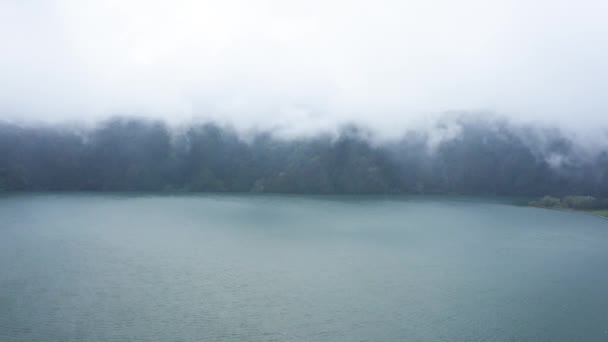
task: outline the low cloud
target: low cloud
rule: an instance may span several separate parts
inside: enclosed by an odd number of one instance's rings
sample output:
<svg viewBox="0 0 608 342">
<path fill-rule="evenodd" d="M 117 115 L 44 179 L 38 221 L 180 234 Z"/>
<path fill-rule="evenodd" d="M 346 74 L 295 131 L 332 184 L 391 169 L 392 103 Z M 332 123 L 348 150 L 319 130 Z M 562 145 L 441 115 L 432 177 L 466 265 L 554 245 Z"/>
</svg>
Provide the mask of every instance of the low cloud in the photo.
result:
<svg viewBox="0 0 608 342">
<path fill-rule="evenodd" d="M 0 3 L 0 74 L 0 118 L 15 121 L 71 121 L 94 122 L 113 115 L 144 116 L 174 123 L 208 120 L 230 125 L 240 130 L 271 130 L 282 136 L 304 136 L 325 132 L 336 132 L 340 126 L 353 123 L 368 128 L 388 140 L 414 128 L 433 126 L 447 112 L 487 113 L 524 124 L 554 126 L 566 132 L 568 136 L 586 146 L 607 145 L 608 105 L 604 95 L 608 85 L 608 23 L 605 19 L 608 4 L 604 1 L 495 1 L 469 0 L 457 2 L 442 0 L 389 1 L 309 1 L 305 2 L 265 1 L 95 1 L 91 0 L 9 1 Z M 455 127 L 438 128 L 437 136 L 456 137 Z"/>
</svg>

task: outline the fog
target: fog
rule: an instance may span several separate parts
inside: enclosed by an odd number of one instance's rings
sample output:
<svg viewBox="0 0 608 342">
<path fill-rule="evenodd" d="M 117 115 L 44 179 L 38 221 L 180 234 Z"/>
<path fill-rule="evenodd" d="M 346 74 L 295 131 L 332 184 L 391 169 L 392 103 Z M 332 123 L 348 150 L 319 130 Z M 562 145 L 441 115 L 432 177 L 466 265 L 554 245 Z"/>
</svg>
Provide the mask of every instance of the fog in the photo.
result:
<svg viewBox="0 0 608 342">
<path fill-rule="evenodd" d="M 353 123 L 369 129 L 384 137 L 395 137 L 412 128 L 436 126 L 436 122 L 455 113 L 506 118 L 516 123 L 554 127 L 588 146 L 606 143 L 608 102 L 604 96 L 608 87 L 608 2 L 599 0 L 566 1 L 434 0 L 392 1 L 239 1 L 89 1 L 81 0 L 29 1 L 5 0 L 0 3 L 0 118 L 9 121 L 42 122 L 94 122 L 113 115 L 141 116 L 174 122 L 213 121 L 234 126 L 240 130 L 271 130 L 288 137 L 335 130 L 341 125 Z"/>
</svg>

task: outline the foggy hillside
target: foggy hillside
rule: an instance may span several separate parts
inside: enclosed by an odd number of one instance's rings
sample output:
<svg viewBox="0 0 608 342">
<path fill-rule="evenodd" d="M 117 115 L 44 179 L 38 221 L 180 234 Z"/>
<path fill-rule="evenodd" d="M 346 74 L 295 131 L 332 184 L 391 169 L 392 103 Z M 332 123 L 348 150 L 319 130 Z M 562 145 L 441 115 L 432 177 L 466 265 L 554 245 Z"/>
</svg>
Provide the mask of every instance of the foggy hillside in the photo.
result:
<svg viewBox="0 0 608 342">
<path fill-rule="evenodd" d="M 374 133 L 354 125 L 344 126 L 334 134 L 321 134 L 300 138 L 281 138 L 269 131 L 243 134 L 231 128 L 211 123 L 190 124 L 174 127 L 157 120 L 116 117 L 87 129 L 53 125 L 21 125 L 5 123 L 0 126 L 0 188 L 7 191 L 33 190 L 38 191 L 152 191 L 322 193 L 435 193 L 497 195 L 543 195 L 584 194 L 608 197 L 608 153 L 599 149 L 585 153 L 558 130 L 512 124 L 505 120 L 477 120 L 470 117 L 460 117 L 438 124 L 431 130 L 412 130 L 393 140 L 374 140 Z"/>
<path fill-rule="evenodd" d="M 608 81 L 607 2 L 595 0 L 572 1 L 386 0 L 372 2 L 347 0 L 298 2 L 233 0 L 217 1 L 53 1 L 0 1 L 0 188 L 7 191 L 36 190 L 212 191 L 323 193 L 441 193 L 518 195 L 558 195 L 565 194 L 608 196 Z M 444 113 L 481 113 L 477 115 L 448 115 Z"/>
</svg>

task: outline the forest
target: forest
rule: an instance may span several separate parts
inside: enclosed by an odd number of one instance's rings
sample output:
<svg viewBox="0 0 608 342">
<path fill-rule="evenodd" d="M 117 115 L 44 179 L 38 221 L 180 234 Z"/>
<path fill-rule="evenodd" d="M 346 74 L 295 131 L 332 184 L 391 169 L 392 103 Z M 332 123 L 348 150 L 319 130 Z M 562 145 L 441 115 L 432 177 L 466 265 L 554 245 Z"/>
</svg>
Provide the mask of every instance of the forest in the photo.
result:
<svg viewBox="0 0 608 342">
<path fill-rule="evenodd" d="M 313 136 L 288 138 L 278 137 L 271 132 L 256 132 L 245 136 L 232 128 L 212 123 L 191 124 L 174 127 L 157 120 L 114 116 L 90 128 L 77 128 L 59 125 L 0 123 L 0 190 L 5 191 L 172 191 L 195 192 L 251 192 L 341 194 L 370 193 L 458 194 L 481 195 L 540 196 L 585 195 L 608 198 L 608 152 L 603 150 L 582 154 L 574 143 L 558 130 L 515 125 L 505 121 L 457 120 L 448 124 L 458 126 L 458 134 L 448 139 L 437 139 L 432 132 L 409 130 L 400 139 L 380 140 L 371 138 L 368 131 L 355 125 L 346 125 L 336 134 L 318 134 Z"/>
</svg>

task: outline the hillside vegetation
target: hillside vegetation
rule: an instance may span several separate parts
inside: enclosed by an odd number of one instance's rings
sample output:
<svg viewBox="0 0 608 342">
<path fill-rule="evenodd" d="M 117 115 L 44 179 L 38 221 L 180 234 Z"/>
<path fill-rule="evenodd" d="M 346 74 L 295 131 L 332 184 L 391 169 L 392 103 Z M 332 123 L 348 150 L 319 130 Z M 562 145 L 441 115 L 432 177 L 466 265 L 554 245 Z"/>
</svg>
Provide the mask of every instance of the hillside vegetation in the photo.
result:
<svg viewBox="0 0 608 342">
<path fill-rule="evenodd" d="M 458 134 L 450 139 L 441 137 L 442 127 L 434 131 L 410 131 L 397 140 L 380 142 L 371 139 L 365 130 L 352 126 L 345 127 L 336 135 L 318 135 L 313 137 L 284 139 L 275 137 L 270 131 L 243 136 L 232 129 L 209 123 L 172 128 L 159 121 L 115 117 L 91 129 L 78 129 L 55 126 L 21 126 L 13 124 L 0 124 L 0 189 L 7 191 L 176 191 L 199 192 L 204 191 L 318 193 L 429 193 L 542 196 L 549 193 L 559 196 L 587 194 L 597 197 L 608 197 L 608 155 L 605 150 L 583 158 L 577 152 L 574 144 L 556 131 L 527 129 L 500 122 L 488 123 L 465 121 L 449 123 L 458 127 Z M 547 197 L 537 205 L 574 207 L 588 206 L 596 202 L 584 197 L 554 199 Z"/>
</svg>

